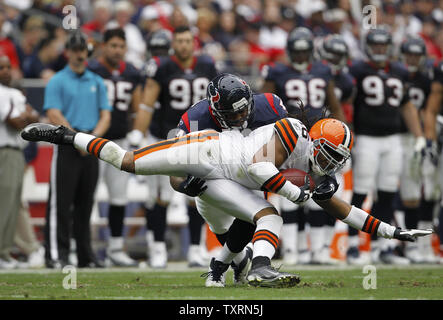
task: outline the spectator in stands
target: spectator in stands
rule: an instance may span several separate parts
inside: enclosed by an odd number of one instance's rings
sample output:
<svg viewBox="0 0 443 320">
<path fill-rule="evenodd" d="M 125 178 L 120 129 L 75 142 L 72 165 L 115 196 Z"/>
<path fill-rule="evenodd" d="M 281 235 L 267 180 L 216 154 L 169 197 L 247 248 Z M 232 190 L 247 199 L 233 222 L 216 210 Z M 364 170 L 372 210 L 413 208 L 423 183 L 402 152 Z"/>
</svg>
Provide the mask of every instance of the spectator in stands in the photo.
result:
<svg viewBox="0 0 443 320">
<path fill-rule="evenodd" d="M 38 113 L 32 109 L 30 105 L 26 103 L 26 98 L 20 91 L 14 88 L 10 87 L 12 78 L 10 59 L 5 55 L 0 55 L 0 160 L 2 168 L 6 168 L 8 170 L 0 170 L 0 269 L 5 268 L 9 269 L 17 267 L 17 261 L 11 257 L 10 252 L 14 243 L 14 238 L 18 216 L 21 205 L 21 199 L 25 162 L 23 150 L 26 144 L 24 140 L 20 137 L 20 130 L 27 125 L 38 121 L 39 117 Z"/>
<path fill-rule="evenodd" d="M 6 55 L 9 59 L 11 66 L 11 75 L 13 81 L 22 78 L 22 73 L 20 69 L 20 63 L 16 47 L 14 43 L 8 36 L 4 34 L 2 28 L 6 20 L 5 12 L 2 10 L 0 10 L 0 55 Z"/>
<path fill-rule="evenodd" d="M 128 1 L 117 1 L 114 6 L 115 14 L 115 20 L 110 21 L 105 28 L 121 28 L 125 31 L 125 35 L 127 40 L 127 52 L 124 60 L 130 61 L 138 68 L 142 67 L 145 61 L 146 53 L 146 44 L 144 40 L 141 32 L 139 28 L 135 25 L 130 22 L 134 9 L 133 5 Z"/>
<path fill-rule="evenodd" d="M 260 29 L 259 36 L 259 41 L 260 45 L 268 51 L 270 57 L 270 61 L 282 60 L 282 56 L 286 56 L 285 51 L 286 43 L 288 32 L 283 29 L 279 26 L 279 22 L 282 21 L 281 11 L 279 3 L 275 1 L 268 1 L 264 7 L 263 18 L 263 24 Z"/>
<path fill-rule="evenodd" d="M 152 5 L 148 5 L 150 6 L 147 6 L 142 10 L 140 14 L 139 22 L 138 24 L 145 39 L 147 39 L 155 32 L 161 29 L 162 29 L 162 24 L 160 22 L 158 11 Z"/>
<path fill-rule="evenodd" d="M 70 236 L 72 227 L 76 244 L 78 267 L 103 267 L 101 263 L 97 261 L 91 247 L 90 230 L 90 218 L 94 201 L 94 196 L 98 178 L 98 158 L 61 145 L 55 148 L 52 163 L 50 183 L 50 191 L 46 215 L 45 236 L 45 263 L 48 268 L 58 268 L 69 264 Z M 51 123 L 64 126 L 80 132 L 91 132 L 101 138 L 109 128 L 112 108 L 109 104 L 106 88 L 103 79 L 94 73 L 86 69 L 86 60 L 88 56 L 88 52 L 86 36 L 77 30 L 68 39 L 66 46 L 66 54 L 68 58 L 68 65 L 52 77 L 45 88 L 44 103 L 44 109 Z"/>
<path fill-rule="evenodd" d="M 84 33 L 90 36 L 94 36 L 94 34 L 103 34 L 104 31 L 108 22 L 111 20 L 113 12 L 113 2 L 110 0 L 96 0 L 93 5 L 93 19 L 81 26 Z"/>
<path fill-rule="evenodd" d="M 427 17 L 429 18 L 426 18 L 422 21 L 423 25 L 422 24 L 422 29 L 419 35 L 422 37 L 425 42 L 428 55 L 431 58 L 433 58 L 438 60 L 442 58 L 443 56 L 442 52 L 440 50 L 438 45 L 435 40 L 436 35 L 438 31 L 438 30 L 435 23 L 432 19 L 433 18 Z"/>
<path fill-rule="evenodd" d="M 237 35 L 236 17 L 233 11 L 223 11 L 219 17 L 218 24 L 213 34 L 215 40 L 219 42 L 223 45 L 226 50 L 232 41 L 236 39 Z"/>
<path fill-rule="evenodd" d="M 39 43 L 47 34 L 47 32 L 44 26 L 44 21 L 42 17 L 38 16 L 32 16 L 27 19 L 24 24 L 21 38 L 16 48 L 17 52 L 20 62 L 20 66 L 23 70 L 23 64 L 26 58 L 33 55 Z"/>
<path fill-rule="evenodd" d="M 59 49 L 57 38 L 50 36 L 46 38 L 42 39 L 38 47 L 36 52 L 24 61 L 23 66 L 23 73 L 25 78 L 39 78 L 48 81 L 55 73 L 54 69 L 52 65 L 62 53 Z"/>
</svg>

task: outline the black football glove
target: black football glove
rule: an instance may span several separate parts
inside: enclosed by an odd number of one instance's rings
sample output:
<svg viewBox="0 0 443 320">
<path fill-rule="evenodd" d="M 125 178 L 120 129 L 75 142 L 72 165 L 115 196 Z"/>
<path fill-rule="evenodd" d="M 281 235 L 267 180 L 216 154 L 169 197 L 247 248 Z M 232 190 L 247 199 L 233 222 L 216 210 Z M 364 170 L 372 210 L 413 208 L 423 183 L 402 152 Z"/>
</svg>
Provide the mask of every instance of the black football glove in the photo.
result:
<svg viewBox="0 0 443 320">
<path fill-rule="evenodd" d="M 322 201 L 330 199 L 338 189 L 339 185 L 334 177 L 329 176 L 325 176 L 327 177 L 315 188 L 313 192 L 312 197 L 313 200 Z"/>
<path fill-rule="evenodd" d="M 207 189 L 207 185 L 205 185 L 206 181 L 196 177 L 189 175 L 188 176 L 183 182 L 179 184 L 179 189 L 178 191 L 192 197 L 196 197 L 201 195 Z"/>
<path fill-rule="evenodd" d="M 394 233 L 393 239 L 399 239 L 397 240 L 415 242 L 417 237 L 425 236 L 429 235 L 433 233 L 433 229 L 427 229 L 423 230 L 419 229 L 405 229 L 397 228 Z"/>
<path fill-rule="evenodd" d="M 311 197 L 310 186 L 310 180 L 308 175 L 306 175 L 305 178 L 305 182 L 303 186 L 299 187 L 300 191 L 300 195 L 299 196 L 294 202 L 294 203 L 299 204 L 307 201 Z"/>
</svg>

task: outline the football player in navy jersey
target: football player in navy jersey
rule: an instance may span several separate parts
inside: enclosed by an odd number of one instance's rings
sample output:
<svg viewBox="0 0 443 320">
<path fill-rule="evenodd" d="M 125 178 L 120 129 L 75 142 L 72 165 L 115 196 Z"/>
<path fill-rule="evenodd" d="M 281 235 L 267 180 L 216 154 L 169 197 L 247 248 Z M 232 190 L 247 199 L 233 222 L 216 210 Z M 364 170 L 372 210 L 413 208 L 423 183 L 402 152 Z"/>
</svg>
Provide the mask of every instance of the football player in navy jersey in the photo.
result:
<svg viewBox="0 0 443 320">
<path fill-rule="evenodd" d="M 317 119 L 322 117 L 325 112 L 330 112 L 331 116 L 346 122 L 343 110 L 335 94 L 336 88 L 330 66 L 326 62 L 314 60 L 314 38 L 312 33 L 308 28 L 300 27 L 294 29 L 288 36 L 286 49 L 290 64 L 278 63 L 263 67 L 262 74 L 264 82 L 261 92 L 272 92 L 282 98 L 284 105 L 288 108 L 288 112 L 300 117 L 299 101 L 301 100 L 304 107 L 303 117 L 309 122 L 313 122 Z M 301 253 L 299 263 L 308 263 L 310 259 L 304 232 L 304 217 L 303 208 L 297 208 L 293 203 L 289 203 L 280 197 L 271 197 L 273 204 L 281 206 L 281 210 L 286 230 L 282 236 L 287 239 L 282 241 L 283 257 L 286 264 L 293 264 L 297 262 L 295 250 L 297 223 L 298 227 L 299 249 Z M 298 215 L 293 212 L 299 210 Z M 325 106 L 329 107 L 326 111 Z"/>
<path fill-rule="evenodd" d="M 372 208 L 375 217 L 389 221 L 393 220 L 393 200 L 398 188 L 402 164 L 402 149 L 401 138 L 403 118 L 409 130 L 413 136 L 413 143 L 414 157 L 419 158 L 426 145 L 416 108 L 410 99 L 406 86 L 408 78 L 408 70 L 399 62 L 391 62 L 392 36 L 386 29 L 380 27 L 369 30 L 364 39 L 364 48 L 368 60 L 353 61 L 349 68 L 351 75 L 356 79 L 357 89 L 354 104 L 354 119 L 353 123 L 356 136 L 356 143 L 353 153 L 353 190 L 352 205 L 361 206 L 369 193 L 374 192 L 375 201 Z M 391 248 L 384 242 L 378 241 L 375 235 L 371 244 L 371 257 L 374 263 L 378 262 L 406 264 L 410 263 L 408 259 L 394 255 Z M 347 258 L 349 262 L 359 261 L 358 240 L 357 236 L 350 238 Z"/>
<path fill-rule="evenodd" d="M 117 29 L 108 29 L 104 34 L 104 39 L 102 55 L 95 60 L 89 61 L 88 68 L 102 77 L 107 88 L 108 97 L 109 101 L 113 108 L 110 127 L 104 136 L 105 138 L 114 140 L 123 147 L 128 147 L 128 143 L 125 137 L 131 128 L 131 120 L 130 116 L 137 111 L 141 96 L 141 87 L 142 79 L 138 70 L 130 63 L 123 60 L 126 49 L 126 40 L 124 30 L 119 28 Z M 136 262 L 127 255 L 123 248 L 124 243 L 123 238 L 123 233 L 125 210 L 128 201 L 127 196 L 127 188 L 129 175 L 114 168 L 106 164 L 101 164 L 101 174 L 107 187 L 109 198 L 109 207 L 108 218 L 110 229 L 110 238 L 107 253 L 108 259 L 111 264 L 118 266 L 137 266 Z"/>
<path fill-rule="evenodd" d="M 443 101 L 443 61 L 437 61 L 434 65 L 434 78 L 431 87 L 431 92 L 428 98 L 424 114 L 424 124 L 426 137 L 431 142 L 428 149 L 431 149 L 429 153 L 433 153 L 432 149 L 435 149 L 438 140 L 441 140 L 442 132 L 438 133 L 437 126 L 437 117 L 442 115 L 443 111 L 442 107 Z M 439 229 L 440 249 L 438 259 L 440 263 L 443 263 L 443 202 L 440 203 L 439 224 Z M 439 183 L 441 189 L 443 185 L 443 167 L 441 161 L 442 157 L 440 152 L 439 157 Z"/>
<path fill-rule="evenodd" d="M 336 97 L 334 91 L 335 87 L 330 67 L 326 64 L 320 61 L 315 61 L 313 56 L 314 52 L 313 35 L 309 29 L 302 27 L 292 30 L 288 37 L 286 50 L 290 61 L 290 65 L 279 63 L 272 65 L 264 66 L 262 70 L 262 75 L 264 79 L 264 84 L 261 90 L 263 92 L 273 92 L 282 98 L 283 102 L 288 109 L 289 113 L 296 114 L 300 113 L 298 100 L 301 99 L 307 113 L 306 116 L 310 121 L 315 122 L 315 119 L 321 117 L 324 111 L 324 107 L 327 105 L 332 116 L 340 120 L 345 121 L 344 114 Z"/>
<path fill-rule="evenodd" d="M 177 132 L 176 127 L 183 113 L 191 106 L 206 97 L 206 88 L 211 79 L 217 75 L 214 61 L 211 57 L 204 55 L 194 55 L 194 37 L 188 26 L 176 28 L 173 33 L 172 43 L 173 55 L 153 57 L 148 63 L 146 70 L 148 78 L 143 92 L 142 105 L 135 121 L 134 129 L 130 134 L 132 144 L 140 144 L 144 134 L 149 126 L 148 143 L 153 143 L 159 140 L 174 137 Z M 164 268 L 167 263 L 167 254 L 165 241 L 166 221 L 167 208 L 171 201 L 181 204 L 185 203 L 185 197 L 171 188 L 168 177 L 160 176 L 156 177 L 149 177 L 147 180 L 152 197 L 147 201 L 147 217 L 148 229 L 152 230 L 154 241 L 148 241 L 149 247 L 150 266 L 156 268 Z M 200 232 L 204 222 L 194 207 L 188 205 L 189 224 L 191 236 L 191 246 L 188 255 L 195 251 L 199 250 L 198 245 L 200 241 Z M 201 265 L 204 261 L 192 261 L 188 260 L 191 265 Z M 155 102 L 159 102 L 159 108 L 154 110 Z M 148 209 L 152 205 L 152 210 Z"/>
<path fill-rule="evenodd" d="M 406 126 L 404 126 L 403 144 L 404 154 L 404 160 L 399 192 L 405 217 L 405 226 L 425 226 L 432 228 L 433 213 L 436 202 L 439 199 L 436 187 L 437 181 L 437 174 L 436 169 L 438 158 L 436 144 L 432 148 L 432 143 L 428 143 L 429 147 L 426 153 L 422 163 L 417 163 L 413 157 L 413 145 L 414 141 L 413 137 L 407 130 Z M 408 69 L 408 91 L 410 99 L 422 115 L 430 92 L 433 76 L 433 64 L 432 60 L 427 58 L 426 51 L 426 46 L 421 37 L 411 37 L 403 41 L 400 48 L 401 60 Z M 421 240 L 411 245 L 407 244 L 405 248 L 405 256 L 413 263 L 431 263 L 436 262 L 435 256 L 430 254 L 432 250 L 430 240 L 427 247 Z"/>
<path fill-rule="evenodd" d="M 319 59 L 327 63 L 331 70 L 335 87 L 334 91 L 336 96 L 339 101 L 345 115 L 348 123 L 352 123 L 353 100 L 355 93 L 355 80 L 349 73 L 347 69 L 348 55 L 349 49 L 343 38 L 339 35 L 329 35 L 319 41 L 317 49 L 317 55 Z M 328 214 L 317 204 L 313 200 L 309 200 L 305 205 L 305 209 L 307 209 L 307 221 L 310 226 L 310 232 L 311 264 L 335 264 L 339 261 L 331 258 L 330 245 L 334 236 L 336 219 Z M 338 182 L 342 182 L 342 170 L 335 175 Z M 339 187 L 338 194 L 342 191 Z"/>
<path fill-rule="evenodd" d="M 236 75 L 226 73 L 216 76 L 209 84 L 207 90 L 207 98 L 198 102 L 183 114 L 178 125 L 179 135 L 183 135 L 192 132 L 207 129 L 212 129 L 217 131 L 230 130 L 241 130 L 244 135 L 257 128 L 274 122 L 287 116 L 287 111 L 280 98 L 273 93 L 253 94 L 248 84 Z M 218 221 L 232 220 L 228 230 L 221 228 L 213 231 L 219 241 L 223 246 L 221 252 L 211 260 L 210 270 L 230 263 L 234 271 L 234 284 L 245 284 L 247 272 L 251 262 L 252 252 L 248 244 L 252 239 L 255 229 L 255 225 L 233 217 L 226 213 L 222 213 L 211 205 L 210 199 L 217 199 L 223 191 L 223 185 L 189 176 L 185 179 L 176 177 L 171 178 L 171 184 L 175 190 L 197 197 L 195 198 L 198 211 L 211 225 L 219 225 Z M 217 273 L 210 273 L 206 281 L 206 286 L 219 286 L 223 281 L 217 278 Z M 198 196 L 205 193 L 205 201 Z M 228 184 L 225 189 L 229 189 Z"/>
</svg>

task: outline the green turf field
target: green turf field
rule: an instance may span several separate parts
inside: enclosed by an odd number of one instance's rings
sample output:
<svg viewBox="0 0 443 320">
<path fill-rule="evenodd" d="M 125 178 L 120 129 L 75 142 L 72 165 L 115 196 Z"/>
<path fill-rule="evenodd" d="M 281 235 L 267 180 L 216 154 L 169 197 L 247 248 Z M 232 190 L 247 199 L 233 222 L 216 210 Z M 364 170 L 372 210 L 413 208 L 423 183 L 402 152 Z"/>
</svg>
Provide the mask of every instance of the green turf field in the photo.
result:
<svg viewBox="0 0 443 320">
<path fill-rule="evenodd" d="M 418 266 L 398 267 L 376 266 L 376 289 L 363 289 L 364 277 L 369 274 L 363 272 L 363 268 L 335 267 L 309 267 L 287 268 L 283 266 L 280 270 L 300 273 L 302 280 L 298 287 L 274 289 L 250 287 L 246 286 L 236 287 L 232 285 L 232 271 L 228 271 L 226 288 L 204 288 L 204 279 L 200 276 L 206 269 L 191 270 L 173 265 L 162 271 L 155 271 L 151 269 L 112 269 L 96 270 L 78 269 L 76 276 L 77 289 L 65 289 L 63 285 L 65 277 L 73 274 L 63 274 L 61 270 L 37 270 L 1 271 L 0 276 L 0 299 L 20 299 L 31 300 L 50 299 L 103 300 L 114 299 L 125 300 L 129 299 L 194 300 L 272 300 L 354 300 L 430 299 L 443 299 L 443 266 Z M 71 278 L 65 278 L 65 284 L 72 285 Z M 373 286 L 375 282 L 367 282 Z"/>
</svg>

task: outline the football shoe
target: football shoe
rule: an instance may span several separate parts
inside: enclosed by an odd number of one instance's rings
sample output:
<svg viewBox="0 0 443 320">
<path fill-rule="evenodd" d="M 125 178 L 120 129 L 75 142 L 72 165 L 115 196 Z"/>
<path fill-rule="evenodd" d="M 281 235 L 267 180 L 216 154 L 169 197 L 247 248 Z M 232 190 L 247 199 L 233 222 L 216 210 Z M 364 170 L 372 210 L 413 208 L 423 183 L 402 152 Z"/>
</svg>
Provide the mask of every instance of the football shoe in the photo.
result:
<svg viewBox="0 0 443 320">
<path fill-rule="evenodd" d="M 55 126 L 50 124 L 40 123 L 35 123 L 27 126 L 21 131 L 21 136 L 24 140 L 36 142 L 39 141 L 44 141 L 49 142 L 55 144 L 73 144 L 75 132 L 61 125 Z"/>
</svg>

